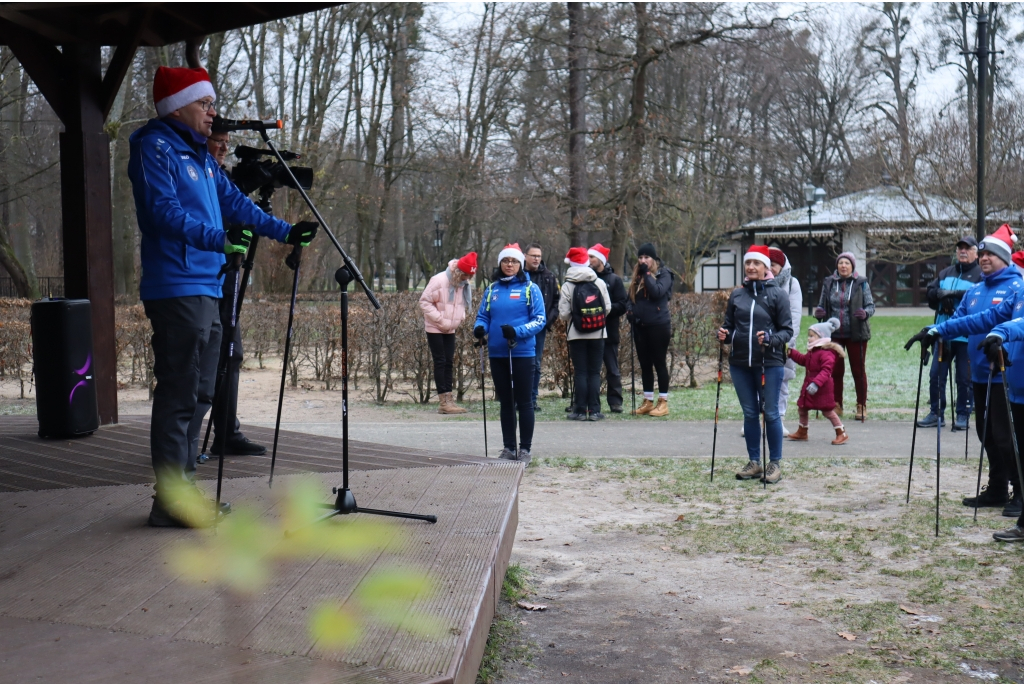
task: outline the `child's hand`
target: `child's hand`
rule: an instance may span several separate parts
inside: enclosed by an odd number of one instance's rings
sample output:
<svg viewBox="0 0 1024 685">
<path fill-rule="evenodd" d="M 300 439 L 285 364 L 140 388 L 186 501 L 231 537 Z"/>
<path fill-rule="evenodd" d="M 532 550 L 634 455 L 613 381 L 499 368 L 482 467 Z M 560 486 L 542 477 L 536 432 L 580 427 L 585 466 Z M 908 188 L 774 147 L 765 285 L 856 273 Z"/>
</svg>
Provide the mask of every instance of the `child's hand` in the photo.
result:
<svg viewBox="0 0 1024 685">
<path fill-rule="evenodd" d="M 816 383 L 812 382 L 807 387 L 807 392 L 811 395 L 815 395 L 819 389 Z"/>
</svg>

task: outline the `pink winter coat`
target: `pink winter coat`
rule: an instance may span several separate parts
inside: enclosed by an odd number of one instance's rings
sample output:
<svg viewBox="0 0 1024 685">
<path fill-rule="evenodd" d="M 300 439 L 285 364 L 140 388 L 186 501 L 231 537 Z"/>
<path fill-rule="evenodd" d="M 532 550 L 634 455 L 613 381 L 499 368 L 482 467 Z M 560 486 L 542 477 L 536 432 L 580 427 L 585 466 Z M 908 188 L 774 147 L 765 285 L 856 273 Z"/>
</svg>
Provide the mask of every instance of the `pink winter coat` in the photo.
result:
<svg viewBox="0 0 1024 685">
<path fill-rule="evenodd" d="M 835 343 L 829 342 L 814 348 L 805 354 L 791 348 L 788 355 L 796 364 L 807 367 L 805 377 L 798 401 L 798 407 L 802 409 L 827 411 L 835 408 L 834 389 L 832 374 L 837 357 L 845 357 L 843 349 Z M 812 395 L 807 392 L 807 387 L 813 381 L 819 388 L 817 392 Z"/>
<path fill-rule="evenodd" d="M 463 282 L 457 285 L 453 283 L 451 275 L 459 260 L 452 259 L 446 270 L 432 277 L 420 298 L 419 303 L 424 314 L 426 332 L 448 334 L 455 333 L 472 304 L 471 280 Z"/>
</svg>

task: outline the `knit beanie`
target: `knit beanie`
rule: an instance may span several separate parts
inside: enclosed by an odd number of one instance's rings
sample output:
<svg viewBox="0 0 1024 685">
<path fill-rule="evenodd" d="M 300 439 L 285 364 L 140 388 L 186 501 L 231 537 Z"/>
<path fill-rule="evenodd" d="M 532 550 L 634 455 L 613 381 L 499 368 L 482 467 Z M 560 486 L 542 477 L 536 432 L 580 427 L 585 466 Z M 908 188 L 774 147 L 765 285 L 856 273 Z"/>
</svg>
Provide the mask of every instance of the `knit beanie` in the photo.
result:
<svg viewBox="0 0 1024 685">
<path fill-rule="evenodd" d="M 852 270 L 855 271 L 856 269 L 856 258 L 852 252 L 844 252 L 837 256 L 836 265 L 838 268 L 838 261 L 844 258 L 850 260 Z"/>
<path fill-rule="evenodd" d="M 458 269 L 464 273 L 472 275 L 476 273 L 477 267 L 477 252 L 470 252 L 459 259 L 456 265 Z"/>
<path fill-rule="evenodd" d="M 1009 265 L 1012 261 L 1012 255 L 1013 245 L 1018 241 L 1009 224 L 1003 224 L 991 235 L 986 237 L 978 246 L 979 253 L 986 251 L 1000 258 L 1005 264 Z"/>
<path fill-rule="evenodd" d="M 784 267 L 787 259 L 785 254 L 782 250 L 778 248 L 773 247 L 769 249 L 769 258 L 772 263 L 776 263 Z"/>
<path fill-rule="evenodd" d="M 564 261 L 571 266 L 589 266 L 589 256 L 586 248 L 580 247 L 572 247 L 568 252 Z"/>
<path fill-rule="evenodd" d="M 638 256 L 648 256 L 655 260 L 659 259 L 654 245 L 651 243 L 646 243 L 641 245 L 637 252 Z"/>
<path fill-rule="evenodd" d="M 832 333 L 840 328 L 840 320 L 834 317 L 824 322 L 817 323 L 810 326 L 809 330 L 813 331 L 821 338 L 831 338 Z"/>
<path fill-rule="evenodd" d="M 154 78 L 153 89 L 153 96 L 156 110 L 159 117 L 165 117 L 174 111 L 182 108 L 191 103 L 207 97 L 216 100 L 216 95 L 206 69 L 200 68 L 173 68 L 160 66 L 157 70 Z"/>
<path fill-rule="evenodd" d="M 765 267 L 770 269 L 771 263 L 769 255 L 769 249 L 767 246 L 759 245 L 752 245 L 743 256 L 743 262 L 745 263 L 751 260 L 759 261 L 765 265 Z"/>
<path fill-rule="evenodd" d="M 588 255 L 596 257 L 601 261 L 603 265 L 607 265 L 610 253 L 610 249 L 605 247 L 602 244 L 598 243 L 587 250 Z"/>
<path fill-rule="evenodd" d="M 525 269 L 525 256 L 518 243 L 512 243 L 505 246 L 499 253 L 497 261 L 499 266 L 506 257 L 516 258 L 520 262 L 521 267 Z"/>
</svg>

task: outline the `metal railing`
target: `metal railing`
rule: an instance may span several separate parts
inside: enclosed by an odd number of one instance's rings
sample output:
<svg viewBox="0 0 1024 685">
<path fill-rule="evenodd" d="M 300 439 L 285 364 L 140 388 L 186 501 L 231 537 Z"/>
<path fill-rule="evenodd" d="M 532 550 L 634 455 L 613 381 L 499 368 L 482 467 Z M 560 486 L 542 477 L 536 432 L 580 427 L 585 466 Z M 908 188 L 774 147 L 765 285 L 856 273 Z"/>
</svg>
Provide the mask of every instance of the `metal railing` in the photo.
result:
<svg viewBox="0 0 1024 685">
<path fill-rule="evenodd" d="M 64 297 L 64 278 L 52 276 L 39 276 L 37 280 L 39 292 L 42 297 Z M 0 297 L 14 298 L 19 297 L 11 277 L 0 277 Z"/>
</svg>

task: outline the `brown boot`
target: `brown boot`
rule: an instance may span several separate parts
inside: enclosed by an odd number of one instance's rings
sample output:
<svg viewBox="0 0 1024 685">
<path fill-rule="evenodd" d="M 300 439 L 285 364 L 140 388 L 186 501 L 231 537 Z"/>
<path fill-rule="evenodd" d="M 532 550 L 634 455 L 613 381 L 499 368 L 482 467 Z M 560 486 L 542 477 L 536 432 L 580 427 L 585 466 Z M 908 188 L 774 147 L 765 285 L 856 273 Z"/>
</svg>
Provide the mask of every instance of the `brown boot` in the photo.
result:
<svg viewBox="0 0 1024 685">
<path fill-rule="evenodd" d="M 862 422 L 866 421 L 866 404 L 857 404 L 855 419 Z"/>
<path fill-rule="evenodd" d="M 452 391 L 446 394 L 448 397 L 449 413 L 456 414 L 461 414 L 469 412 L 467 409 L 459 406 L 455 403 L 454 397 Z"/>
<path fill-rule="evenodd" d="M 438 414 L 449 415 L 466 413 L 467 410 L 456 405 L 452 397 L 452 393 L 442 393 L 439 395 L 440 405 L 438 409 Z"/>
<path fill-rule="evenodd" d="M 808 427 L 806 426 L 800 425 L 797 431 L 786 436 L 788 440 L 801 441 L 808 441 Z"/>
<path fill-rule="evenodd" d="M 835 428 L 836 434 L 836 438 L 830 443 L 833 445 L 842 445 L 848 442 L 849 437 L 844 428 L 845 427 L 840 426 Z"/>
<path fill-rule="evenodd" d="M 648 415 L 652 417 L 662 417 L 668 415 L 669 411 L 667 399 L 659 397 L 656 406 L 651 410 L 650 410 Z"/>
<path fill-rule="evenodd" d="M 637 408 L 636 413 L 638 415 L 647 415 L 653 410 L 655 405 L 652 401 L 645 398 L 641 406 Z"/>
</svg>

